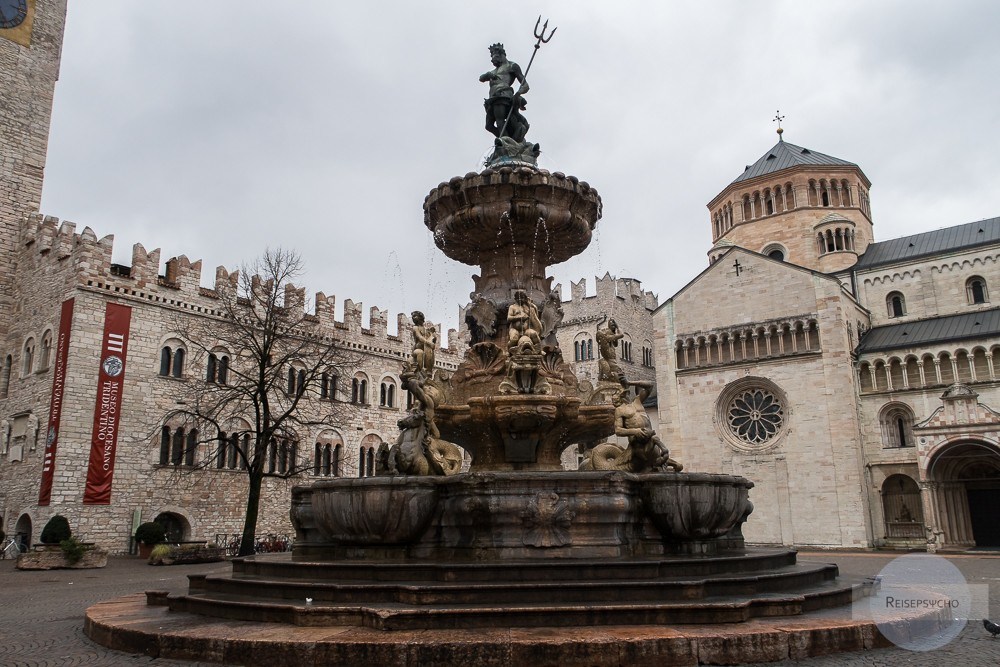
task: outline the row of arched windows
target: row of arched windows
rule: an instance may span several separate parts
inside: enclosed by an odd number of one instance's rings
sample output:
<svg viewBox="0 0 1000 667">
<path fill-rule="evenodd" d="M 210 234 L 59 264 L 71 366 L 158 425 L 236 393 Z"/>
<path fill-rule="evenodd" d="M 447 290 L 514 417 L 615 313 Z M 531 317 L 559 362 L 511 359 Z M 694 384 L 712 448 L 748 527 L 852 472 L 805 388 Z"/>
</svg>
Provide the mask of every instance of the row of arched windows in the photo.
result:
<svg viewBox="0 0 1000 667">
<path fill-rule="evenodd" d="M 172 340 L 161 348 L 159 376 L 181 378 L 185 376 L 186 350 L 180 341 Z M 222 385 L 228 385 L 231 371 L 231 357 L 227 351 L 213 351 L 208 354 L 206 368 L 206 382 Z M 287 394 L 293 396 L 304 392 L 308 383 L 306 369 L 295 364 L 288 367 L 285 390 Z M 323 372 L 320 377 L 318 385 L 319 399 L 324 400 L 336 400 L 338 376 L 330 372 Z M 367 392 L 368 386 L 367 379 L 359 376 L 352 381 L 352 403 L 368 404 Z M 396 390 L 394 384 L 383 382 L 383 395 L 380 405 L 394 407 Z"/>
<path fill-rule="evenodd" d="M 826 179 L 810 179 L 808 183 L 808 206 L 837 207 L 849 207 L 854 206 L 851 189 L 846 180 Z"/>
<path fill-rule="evenodd" d="M 859 207 L 870 218 L 869 200 L 867 193 L 859 182 L 853 190 L 846 179 L 809 179 L 806 189 L 807 191 L 805 204 L 797 200 L 795 189 L 791 182 L 771 186 L 749 193 L 744 193 L 739 199 L 737 205 L 743 222 L 781 213 L 805 205 L 815 207 Z M 726 202 L 712 213 L 713 241 L 722 236 L 738 223 L 733 216 L 733 202 Z"/>
<path fill-rule="evenodd" d="M 965 287 L 967 302 L 970 305 L 977 305 L 989 303 L 988 287 L 985 279 L 980 276 L 973 276 L 966 280 Z M 907 310 L 905 298 L 901 291 L 892 291 L 886 295 L 886 304 L 888 316 L 894 318 L 906 316 Z"/>
<path fill-rule="evenodd" d="M 820 347 L 819 331 L 816 320 L 805 322 L 800 320 L 745 329 L 721 332 L 680 339 L 675 342 L 675 356 L 678 370 L 699 367 L 748 361 L 763 358 L 799 354 L 818 351 Z"/>
<path fill-rule="evenodd" d="M 162 466 L 200 466 L 222 470 L 247 470 L 248 456 L 252 457 L 254 442 L 248 426 L 242 419 L 243 425 L 232 431 L 220 431 L 214 440 L 200 442 L 197 428 L 169 423 L 161 428 L 159 462 Z M 315 442 L 310 472 L 315 476 L 337 477 L 345 475 L 345 446 L 342 438 L 335 430 L 327 429 L 320 433 Z M 309 470 L 310 461 L 300 462 L 298 456 L 298 441 L 292 437 L 277 437 L 272 439 L 265 451 L 264 471 L 269 475 L 295 475 Z M 373 476 L 375 472 L 377 452 L 383 441 L 379 435 L 371 433 L 363 438 L 360 445 L 357 473 L 359 477 Z"/>
<path fill-rule="evenodd" d="M 621 360 L 626 361 L 632 361 L 632 342 L 624 339 L 620 341 L 621 355 Z"/>
<path fill-rule="evenodd" d="M 833 229 L 828 229 L 823 232 L 819 232 L 817 237 L 819 253 L 822 254 L 839 251 L 855 251 L 855 229 L 846 227 L 838 227 Z"/>
<path fill-rule="evenodd" d="M 765 188 L 761 191 L 756 191 L 751 194 L 744 194 L 742 199 L 743 219 L 748 220 L 763 217 L 790 210 L 796 207 L 793 187 L 790 182 L 785 184 Z"/>
<path fill-rule="evenodd" d="M 21 377 L 26 377 L 35 372 L 41 372 L 47 370 L 51 362 L 53 334 L 51 329 L 46 329 L 42 335 L 39 349 L 34 336 L 29 336 L 24 342 L 21 352 Z M 6 397 L 9 391 L 10 379 L 13 366 L 13 355 L 9 354 L 4 358 L 0 373 L 0 398 Z"/>
<path fill-rule="evenodd" d="M 653 367 L 653 352 L 652 347 L 648 345 L 644 345 L 642 349 L 642 365 L 646 367 Z"/>
<path fill-rule="evenodd" d="M 587 338 L 574 341 L 574 361 L 585 361 L 594 359 L 593 342 L 593 338 Z"/>
<path fill-rule="evenodd" d="M 978 346 L 972 350 L 942 351 L 936 354 L 926 353 L 921 356 L 909 355 L 904 358 L 893 357 L 888 359 L 864 360 L 858 366 L 858 378 L 862 392 L 895 391 L 940 386 L 948 386 L 957 382 L 965 383 L 990 382 L 1000 378 L 1000 345 L 990 350 Z"/>
<path fill-rule="evenodd" d="M 399 407 L 399 389 L 395 379 L 386 376 L 379 384 L 378 403 L 379 407 L 394 408 Z M 351 402 L 360 405 L 369 405 L 372 399 L 369 395 L 369 385 L 367 377 L 360 373 L 352 379 L 351 388 Z M 406 406 L 408 410 L 412 405 L 412 398 L 409 392 L 404 390 L 406 394 Z"/>
<path fill-rule="evenodd" d="M 198 429 L 181 426 L 173 427 L 165 424 L 161 430 L 159 460 L 160 465 L 180 466 L 213 465 L 218 469 L 247 469 L 246 455 L 253 447 L 250 434 L 246 431 L 229 433 L 220 431 L 214 445 L 215 452 L 208 451 L 209 444 L 205 442 L 205 451 L 201 452 Z M 297 472 L 297 442 L 289 438 L 273 438 L 266 451 L 266 472 L 270 474 L 293 474 Z"/>
<path fill-rule="evenodd" d="M 733 208 L 731 203 L 726 203 L 713 214 L 713 218 L 714 238 L 716 239 L 721 236 L 734 226 Z"/>
</svg>

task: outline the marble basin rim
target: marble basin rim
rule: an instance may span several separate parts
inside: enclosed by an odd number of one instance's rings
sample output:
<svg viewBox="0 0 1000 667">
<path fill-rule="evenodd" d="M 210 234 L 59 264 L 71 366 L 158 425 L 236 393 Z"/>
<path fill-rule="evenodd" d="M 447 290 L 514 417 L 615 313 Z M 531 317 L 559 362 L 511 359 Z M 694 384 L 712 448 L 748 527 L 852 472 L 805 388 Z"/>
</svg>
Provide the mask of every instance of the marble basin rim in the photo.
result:
<svg viewBox="0 0 1000 667">
<path fill-rule="evenodd" d="M 700 473 L 655 473 L 634 475 L 640 486 L 643 512 L 667 540 L 687 540 L 720 537 L 732 529 L 743 516 L 747 508 L 749 490 L 755 485 L 744 477 L 722 474 Z"/>
<path fill-rule="evenodd" d="M 323 540 L 331 543 L 365 545 L 377 544 L 385 545 L 410 543 L 419 537 L 427 527 L 437 508 L 440 485 L 445 478 L 406 476 L 393 476 L 321 481 L 313 484 L 309 491 L 315 528 Z"/>
</svg>

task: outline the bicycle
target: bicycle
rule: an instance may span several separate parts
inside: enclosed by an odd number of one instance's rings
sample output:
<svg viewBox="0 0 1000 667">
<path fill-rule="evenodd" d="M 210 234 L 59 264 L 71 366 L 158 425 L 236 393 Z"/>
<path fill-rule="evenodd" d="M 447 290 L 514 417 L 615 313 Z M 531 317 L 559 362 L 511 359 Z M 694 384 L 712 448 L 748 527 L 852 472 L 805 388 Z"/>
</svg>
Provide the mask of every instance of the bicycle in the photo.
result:
<svg viewBox="0 0 1000 667">
<path fill-rule="evenodd" d="M 15 558 L 24 551 L 22 545 L 17 542 L 15 538 L 11 537 L 4 540 L 0 545 L 0 559 Z"/>
</svg>

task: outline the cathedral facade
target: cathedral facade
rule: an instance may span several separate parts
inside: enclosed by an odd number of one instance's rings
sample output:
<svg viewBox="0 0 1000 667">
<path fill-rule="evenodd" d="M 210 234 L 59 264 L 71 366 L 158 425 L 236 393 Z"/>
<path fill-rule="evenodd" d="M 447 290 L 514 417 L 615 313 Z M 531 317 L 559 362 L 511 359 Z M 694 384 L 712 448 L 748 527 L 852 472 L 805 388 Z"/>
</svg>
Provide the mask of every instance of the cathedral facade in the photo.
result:
<svg viewBox="0 0 1000 667">
<path fill-rule="evenodd" d="M 779 141 L 708 204 L 713 235 L 708 267 L 655 311 L 654 322 L 660 429 L 688 468 L 741 474 L 756 482 L 750 497 L 756 507 L 745 528 L 748 542 L 833 547 L 965 548 L 1000 544 L 1000 532 L 989 511 L 1000 502 L 1000 385 L 1000 308 L 990 302 L 990 292 L 997 289 L 1000 219 L 995 218 L 881 242 L 875 241 L 869 200 L 870 181 L 857 164 L 783 141 L 779 129 Z"/>
</svg>

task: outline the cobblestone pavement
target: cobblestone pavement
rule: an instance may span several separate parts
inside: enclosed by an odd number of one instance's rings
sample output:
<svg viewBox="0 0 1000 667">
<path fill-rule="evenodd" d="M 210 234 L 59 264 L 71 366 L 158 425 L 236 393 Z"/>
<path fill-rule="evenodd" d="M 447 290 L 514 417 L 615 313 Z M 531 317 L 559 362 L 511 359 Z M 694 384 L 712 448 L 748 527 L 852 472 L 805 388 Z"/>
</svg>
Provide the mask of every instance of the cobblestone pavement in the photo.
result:
<svg viewBox="0 0 1000 667">
<path fill-rule="evenodd" d="M 186 589 L 188 573 L 228 572 L 228 564 L 152 567 L 137 558 L 111 558 L 107 567 L 100 570 L 59 570 L 44 572 L 18 572 L 11 560 L 0 560 L 0 666 L 133 665 L 154 664 L 160 667 L 203 665 L 210 664 L 152 659 L 109 650 L 93 643 L 82 632 L 84 610 L 99 601 L 152 589 L 162 589 L 178 592 Z M 893 648 L 816 658 L 799 663 L 809 667 L 858 666 L 923 666 L 958 665 L 965 667 L 1000 664 L 1000 638 L 992 639 L 978 620 L 969 624 L 952 643 L 934 651 L 922 653 Z M 986 552 L 970 555 L 947 556 L 971 583 L 989 585 L 991 618 L 1000 618 L 1000 552 Z M 836 562 L 846 576 L 869 576 L 877 573 L 898 554 L 874 553 L 803 553 L 799 560 Z"/>
<path fill-rule="evenodd" d="M 83 633 L 83 618 L 86 608 L 99 601 L 152 589 L 179 591 L 186 590 L 187 574 L 211 571 L 228 572 L 228 563 L 155 567 L 136 557 L 128 558 L 110 558 L 107 568 L 92 570 L 17 571 L 12 560 L 0 560 L 0 665 L 7 667 L 31 667 L 75 665 L 144 665 L 171 666 L 207 664 L 154 659 L 109 650 L 90 641 Z"/>
<path fill-rule="evenodd" d="M 844 653 L 793 663 L 815 667 L 876 667 L 904 665 L 911 667 L 940 667 L 947 666 L 972 667 L 1000 665 L 1000 638 L 995 639 L 986 632 L 980 618 L 968 623 L 959 636 L 945 646 L 928 652 L 916 652 L 894 648 L 852 653 Z M 1000 551 L 985 551 L 966 554 L 945 556 L 963 574 L 970 585 L 989 585 L 989 616 L 995 620 L 1000 616 Z M 900 553 L 886 553 L 800 552 L 799 561 L 837 562 L 842 576 L 865 577 L 875 575 Z M 793 661 L 767 663 L 771 666 L 789 666 Z"/>
</svg>

